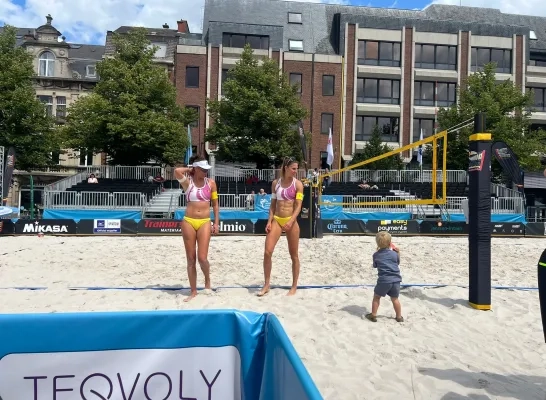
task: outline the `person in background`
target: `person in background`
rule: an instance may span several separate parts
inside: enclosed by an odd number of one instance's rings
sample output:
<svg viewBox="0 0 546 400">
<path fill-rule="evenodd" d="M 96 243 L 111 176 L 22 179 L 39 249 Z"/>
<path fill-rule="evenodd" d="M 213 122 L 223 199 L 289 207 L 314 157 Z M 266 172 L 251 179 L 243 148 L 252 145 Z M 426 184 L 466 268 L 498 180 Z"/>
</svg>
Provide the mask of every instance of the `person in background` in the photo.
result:
<svg viewBox="0 0 546 400">
<path fill-rule="evenodd" d="M 89 179 L 88 177 L 87 183 L 92 184 L 98 184 L 98 180 L 94 174 L 90 174 Z"/>
<path fill-rule="evenodd" d="M 247 195 L 246 202 L 246 209 L 250 211 L 253 211 L 254 209 L 255 192 L 253 189 L 249 195 Z"/>
<path fill-rule="evenodd" d="M 196 262 L 198 262 L 205 277 L 205 289 L 211 289 L 210 270 L 210 264 L 208 260 L 208 253 L 211 235 L 219 233 L 219 209 L 217 187 L 216 182 L 206 176 L 211 167 L 204 158 L 199 156 L 195 156 L 190 159 L 188 167 L 180 167 L 175 169 L 174 174 L 185 193 L 187 205 L 181 226 L 187 262 L 187 272 L 191 290 L 190 295 L 183 301 L 188 302 L 197 295 L 197 279 Z M 210 211 L 211 203 L 214 215 L 214 222 L 211 226 Z"/>
</svg>

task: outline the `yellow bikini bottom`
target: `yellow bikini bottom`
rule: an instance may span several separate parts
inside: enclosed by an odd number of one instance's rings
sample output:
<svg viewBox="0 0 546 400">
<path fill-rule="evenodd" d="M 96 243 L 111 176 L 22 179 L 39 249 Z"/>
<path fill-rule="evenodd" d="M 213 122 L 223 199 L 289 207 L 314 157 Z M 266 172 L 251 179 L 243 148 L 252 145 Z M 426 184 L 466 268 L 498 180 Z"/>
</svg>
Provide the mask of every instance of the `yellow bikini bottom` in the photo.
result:
<svg viewBox="0 0 546 400">
<path fill-rule="evenodd" d="M 288 223 L 291 218 L 292 217 L 280 217 L 276 215 L 274 215 L 274 220 L 282 227 L 287 223 Z"/>
<path fill-rule="evenodd" d="M 184 216 L 183 220 L 187 222 L 196 230 L 194 231 L 198 231 L 204 224 L 209 223 L 211 219 L 209 218 L 203 218 L 197 219 Z"/>
</svg>

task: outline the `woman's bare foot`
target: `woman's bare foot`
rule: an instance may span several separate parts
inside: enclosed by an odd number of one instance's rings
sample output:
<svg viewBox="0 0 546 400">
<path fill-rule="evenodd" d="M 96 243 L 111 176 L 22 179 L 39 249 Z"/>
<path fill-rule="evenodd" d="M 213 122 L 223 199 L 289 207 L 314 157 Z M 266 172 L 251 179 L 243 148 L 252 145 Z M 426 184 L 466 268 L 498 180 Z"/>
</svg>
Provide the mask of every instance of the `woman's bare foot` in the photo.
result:
<svg viewBox="0 0 546 400">
<path fill-rule="evenodd" d="M 190 301 L 197 296 L 197 291 L 193 292 L 191 292 L 190 295 L 183 300 L 184 302 L 188 302 Z"/>
<path fill-rule="evenodd" d="M 257 295 L 258 297 L 262 297 L 268 294 L 270 290 L 270 289 L 269 285 L 267 285 L 262 288 L 262 289 Z"/>
<path fill-rule="evenodd" d="M 297 288 L 298 287 L 292 287 L 287 294 L 287 296 L 292 296 L 296 294 Z"/>
</svg>

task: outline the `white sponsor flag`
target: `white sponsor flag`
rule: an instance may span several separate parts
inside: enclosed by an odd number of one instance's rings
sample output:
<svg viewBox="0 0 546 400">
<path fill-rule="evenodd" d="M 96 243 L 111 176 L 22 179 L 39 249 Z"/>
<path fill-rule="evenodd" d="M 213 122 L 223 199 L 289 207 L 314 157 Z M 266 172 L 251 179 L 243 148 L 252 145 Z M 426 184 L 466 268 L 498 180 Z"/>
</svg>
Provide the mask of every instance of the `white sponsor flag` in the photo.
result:
<svg viewBox="0 0 546 400">
<path fill-rule="evenodd" d="M 331 167 L 334 161 L 334 153 L 332 139 L 332 130 L 330 127 L 329 132 L 327 148 L 327 164 Z"/>
</svg>

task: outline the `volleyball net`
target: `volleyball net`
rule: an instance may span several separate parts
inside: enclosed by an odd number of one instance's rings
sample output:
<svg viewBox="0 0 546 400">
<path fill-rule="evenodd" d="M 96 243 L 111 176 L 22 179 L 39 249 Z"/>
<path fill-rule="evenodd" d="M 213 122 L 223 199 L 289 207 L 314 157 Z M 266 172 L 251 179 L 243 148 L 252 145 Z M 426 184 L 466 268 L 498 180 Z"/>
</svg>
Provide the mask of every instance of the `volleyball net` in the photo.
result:
<svg viewBox="0 0 546 400">
<path fill-rule="evenodd" d="M 318 188 L 319 192 L 318 203 L 320 205 L 349 207 L 422 205 L 445 205 L 447 201 L 447 160 L 448 130 L 439 133 L 399 148 L 354 164 L 338 170 L 323 174 L 318 177 Z M 364 168 L 368 165 L 390 157 L 400 157 L 408 154 L 412 156 L 414 151 L 420 148 L 423 158 L 426 149 L 426 156 L 431 158 L 431 168 L 424 180 L 422 170 L 415 170 L 416 174 L 411 174 L 409 170 L 399 171 L 382 171 L 393 173 L 382 176 L 374 176 L 374 171 Z M 343 201 L 323 200 L 323 192 L 328 190 L 328 181 L 350 182 L 359 184 L 358 195 L 353 191 L 347 192 L 347 196 L 336 193 Z M 413 188 L 418 188 L 418 194 L 411 195 L 411 192 L 399 190 L 397 195 L 383 197 L 376 194 L 381 192 L 379 185 L 385 188 L 388 184 L 393 189 L 405 186 L 411 188 L 413 183 L 417 185 Z M 344 179 L 333 179 L 333 177 L 340 174 L 347 174 Z"/>
</svg>

